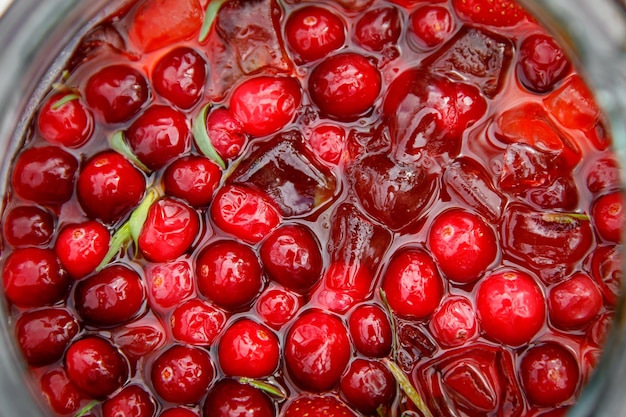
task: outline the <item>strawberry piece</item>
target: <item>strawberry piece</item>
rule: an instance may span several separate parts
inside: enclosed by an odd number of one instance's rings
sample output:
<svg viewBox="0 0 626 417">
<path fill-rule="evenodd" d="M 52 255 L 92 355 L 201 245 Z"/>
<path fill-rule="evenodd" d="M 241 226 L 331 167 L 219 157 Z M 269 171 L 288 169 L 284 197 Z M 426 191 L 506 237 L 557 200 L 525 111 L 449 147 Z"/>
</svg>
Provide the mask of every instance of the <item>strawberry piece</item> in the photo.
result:
<svg viewBox="0 0 626 417">
<path fill-rule="evenodd" d="M 453 0 L 452 5 L 454 9 L 461 18 L 466 21 L 498 27 L 507 27 L 514 26 L 525 20 L 532 20 L 532 18 L 522 6 L 513 0 Z"/>
<path fill-rule="evenodd" d="M 287 405 L 283 415 L 286 417 L 300 417 L 305 415 L 309 417 L 357 417 L 356 413 L 352 411 L 342 402 L 334 396 L 326 395 L 302 395 Z"/>
</svg>

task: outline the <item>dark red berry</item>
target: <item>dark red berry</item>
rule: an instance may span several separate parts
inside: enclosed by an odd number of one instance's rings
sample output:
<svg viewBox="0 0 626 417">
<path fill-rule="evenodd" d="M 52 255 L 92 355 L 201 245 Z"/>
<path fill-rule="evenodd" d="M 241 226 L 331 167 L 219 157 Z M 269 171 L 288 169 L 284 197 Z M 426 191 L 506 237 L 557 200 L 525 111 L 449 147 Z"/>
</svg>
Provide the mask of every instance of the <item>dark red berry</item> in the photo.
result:
<svg viewBox="0 0 626 417">
<path fill-rule="evenodd" d="M 470 301 L 466 298 L 461 296 L 447 298 L 434 313 L 430 322 L 430 329 L 439 344 L 445 347 L 455 347 L 463 345 L 477 337 L 479 328 L 477 324 L 477 319 L 476 312 Z"/>
<path fill-rule="evenodd" d="M 187 344 L 209 346 L 213 344 L 224 328 L 227 318 L 227 316 L 225 312 L 211 303 L 198 299 L 190 299 L 177 307 L 173 312 L 170 318 L 170 323 L 173 335 L 175 339 Z"/>
<path fill-rule="evenodd" d="M 53 411 L 61 415 L 72 414 L 78 411 L 83 401 L 87 399 L 87 395 L 82 392 L 68 377 L 63 368 L 52 368 L 41 376 L 40 385 L 41 391 L 45 400 L 49 404 Z"/>
<path fill-rule="evenodd" d="M 66 294 L 70 284 L 70 277 L 62 267 L 54 251 L 49 249 L 33 248 L 14 249 L 5 259 L 2 276 L 5 295 L 10 302 L 21 307 L 40 307 L 54 304 L 62 299 Z"/>
<path fill-rule="evenodd" d="M 330 9 L 319 6 L 306 6 L 292 12 L 287 19 L 285 26 L 285 34 L 286 40 L 289 46 L 295 53 L 295 57 L 296 61 L 304 63 L 316 60 L 325 57 L 330 53 L 338 49 L 344 44 L 345 38 L 345 28 L 343 22 L 336 12 Z"/>
<path fill-rule="evenodd" d="M 181 304 L 186 299 L 190 297 L 194 292 L 194 281 L 192 267 L 188 261 L 184 259 L 180 259 L 162 263 L 154 263 L 144 266 L 145 282 L 150 303 L 152 308 L 158 310 L 166 310 Z"/>
<path fill-rule="evenodd" d="M 64 268 L 68 271 L 73 278 L 79 279 L 95 271 L 96 267 L 101 263 L 109 248 L 110 235 L 109 230 L 97 221 L 90 220 L 85 222 L 66 225 L 59 231 L 55 244 L 55 251 Z"/>
<path fill-rule="evenodd" d="M 76 309 L 82 319 L 92 324 L 103 326 L 112 326 L 126 322 L 135 316 L 144 305 L 145 293 L 141 278 L 137 272 L 123 265 L 113 264 L 93 275 L 79 282 L 76 287 L 74 297 Z"/>
<path fill-rule="evenodd" d="M 349 121 L 364 115 L 370 110 L 379 96 L 382 83 L 381 76 L 378 70 L 365 56 L 352 52 L 346 52 L 328 57 L 313 69 L 309 79 L 308 88 L 311 99 L 318 107 L 322 113 L 338 120 Z"/>
<path fill-rule="evenodd" d="M 163 346 L 166 341 L 166 332 L 160 320 L 149 313 L 139 319 L 118 327 L 112 331 L 112 338 L 114 342 L 129 359 L 137 360 L 155 351 Z"/>
<path fill-rule="evenodd" d="M 207 75 L 207 64 L 205 60 L 199 53 L 192 49 L 187 47 L 178 47 L 171 50 L 159 59 L 156 64 L 152 73 L 152 84 L 157 94 L 168 100 L 176 106 L 182 109 L 188 109 L 194 106 L 201 98 L 203 94 Z"/>
<path fill-rule="evenodd" d="M 410 40 L 416 44 L 420 49 L 430 49 L 442 44 L 446 40 L 450 37 L 454 27 L 454 21 L 450 12 L 447 8 L 437 5 L 424 5 L 411 13 L 409 20 Z"/>
<path fill-rule="evenodd" d="M 581 273 L 577 273 L 551 288 L 548 295 L 548 309 L 551 322 L 557 326 L 565 329 L 582 327 L 590 323 L 600 312 L 603 305 L 603 297 L 597 285 L 589 275 Z"/>
<path fill-rule="evenodd" d="M 138 385 L 129 385 L 102 403 L 102 417 L 116 417 L 120 416 L 131 417 L 153 417 L 156 409 L 153 399 L 150 394 Z"/>
<path fill-rule="evenodd" d="M 42 147 L 30 148 L 23 151 L 18 155 L 11 174 L 11 183 L 14 191 L 20 197 L 43 205 L 64 203 L 70 199 L 73 194 L 74 189 L 75 175 L 78 169 L 78 162 L 74 156 L 56 146 L 46 146 Z"/>
<path fill-rule="evenodd" d="M 108 341 L 100 337 L 88 336 L 70 345 L 65 356 L 65 369 L 70 380 L 82 391 L 96 398 L 103 398 L 111 394 L 123 385 L 129 374 L 128 363 L 122 354 Z"/>
<path fill-rule="evenodd" d="M 212 145 L 221 158 L 228 160 L 234 159 L 241 154 L 247 142 L 247 136 L 240 121 L 233 115 L 231 111 L 222 107 L 212 109 L 208 115 L 206 122 L 207 132 Z"/>
<path fill-rule="evenodd" d="M 525 87 L 532 91 L 543 93 L 549 92 L 554 88 L 555 84 L 562 80 L 570 71 L 571 67 L 570 62 L 564 52 L 554 39 L 544 34 L 534 34 L 525 39 L 520 46 L 519 56 L 517 66 L 519 80 Z"/>
<path fill-rule="evenodd" d="M 85 96 L 87 103 L 96 114 L 107 123 L 119 123 L 128 121 L 137 114 L 148 100 L 150 94 L 148 85 L 144 75 L 129 65 L 112 65 L 101 69 L 90 77 L 85 88 Z"/>
<path fill-rule="evenodd" d="M 368 11 L 362 14 L 355 24 L 354 29 L 354 38 L 359 46 L 371 51 L 382 51 L 386 46 L 394 43 L 399 39 L 402 30 L 400 13 L 396 7 L 380 7 Z"/>
<path fill-rule="evenodd" d="M 48 142 L 55 145 L 60 145 L 72 148 L 76 148 L 81 146 L 87 142 L 91 137 L 94 125 L 92 113 L 84 106 L 80 97 L 71 91 L 57 92 L 49 98 L 43 105 L 39 111 L 37 122 L 38 129 L 43 138 Z"/>
<path fill-rule="evenodd" d="M 110 151 L 104 151 L 89 159 L 79 175 L 77 183 L 77 197 L 82 207 L 90 218 L 99 219 L 108 224 L 116 221 L 125 215 L 141 201 L 146 188 L 146 181 L 143 175 L 131 163 L 118 153 Z"/>
<path fill-rule="evenodd" d="M 345 129 L 341 126 L 329 124 L 322 124 L 313 128 L 309 134 L 306 142 L 308 147 L 310 148 L 315 156 L 324 161 L 331 164 L 338 164 L 340 161 L 345 148 L 347 135 Z"/>
<path fill-rule="evenodd" d="M 356 307 L 350 315 L 348 321 L 348 327 L 352 341 L 359 352 L 366 356 L 379 358 L 387 356 L 391 350 L 393 342 L 393 337 L 390 320 L 385 311 L 376 305 L 367 304 L 363 304 Z"/>
<path fill-rule="evenodd" d="M 189 203 L 192 207 L 201 207 L 208 206 L 211 201 L 220 181 L 221 173 L 219 166 L 209 159 L 201 156 L 189 155 L 175 160 L 165 170 L 163 176 L 163 181 L 165 192 L 169 195 L 183 199 Z"/>
<path fill-rule="evenodd" d="M 199 415 L 195 412 L 189 409 L 181 407 L 173 407 L 175 408 L 170 408 L 165 410 L 159 414 L 159 417 L 199 417 Z"/>
<path fill-rule="evenodd" d="M 356 409 L 366 414 L 371 415 L 375 414 L 378 409 L 383 409 L 391 404 L 396 394 L 396 381 L 391 373 L 382 362 L 360 359 L 354 359 L 342 377 L 340 383 L 341 394 L 346 401 Z"/>
<path fill-rule="evenodd" d="M 48 211 L 39 207 L 32 205 L 26 206 L 18 206 L 11 209 L 6 213 L 3 224 L 3 236 L 7 243 L 14 247 L 33 246 L 44 246 L 49 243 L 52 239 L 55 228 L 55 217 Z"/>
<path fill-rule="evenodd" d="M 69 343 L 79 331 L 79 325 L 76 319 L 68 310 L 60 308 L 46 308 L 38 310 L 29 310 L 19 317 L 15 325 L 15 333 L 18 344 L 27 362 L 33 366 L 39 366 L 51 364 L 60 359 Z"/>
<path fill-rule="evenodd" d="M 263 292 L 256 301 L 255 306 L 256 313 L 267 325 L 275 329 L 279 329 L 293 318 L 301 307 L 302 303 L 301 297 L 297 294 L 279 287 L 270 287 Z"/>
<path fill-rule="evenodd" d="M 212 300 L 216 304 L 228 310 L 237 310 L 251 303 L 261 290 L 262 282 L 262 270 L 255 253 L 251 248 L 235 241 L 221 241 L 210 245 L 201 250 L 196 261 L 196 274 L 198 287 L 201 293 Z"/>
<path fill-rule="evenodd" d="M 221 369 L 226 375 L 253 378 L 261 378 L 271 375 L 277 368 L 280 357 L 279 341 L 275 334 L 265 326 L 248 319 L 244 318 L 229 325 L 225 332 L 221 335 L 218 350 L 218 358 Z"/>
<path fill-rule="evenodd" d="M 232 379 L 222 379 L 214 385 L 209 392 L 203 408 L 203 417 L 239 417 L 243 414 L 247 417 L 274 417 L 276 413 L 271 401 L 263 392 L 249 385 L 240 383 Z"/>
<path fill-rule="evenodd" d="M 174 345 L 158 356 L 152 365 L 150 373 L 153 386 L 158 395 L 166 401 L 181 404 L 196 404 L 202 399 L 214 377 L 214 369 L 209 355 L 202 349 L 178 345 Z"/>
</svg>

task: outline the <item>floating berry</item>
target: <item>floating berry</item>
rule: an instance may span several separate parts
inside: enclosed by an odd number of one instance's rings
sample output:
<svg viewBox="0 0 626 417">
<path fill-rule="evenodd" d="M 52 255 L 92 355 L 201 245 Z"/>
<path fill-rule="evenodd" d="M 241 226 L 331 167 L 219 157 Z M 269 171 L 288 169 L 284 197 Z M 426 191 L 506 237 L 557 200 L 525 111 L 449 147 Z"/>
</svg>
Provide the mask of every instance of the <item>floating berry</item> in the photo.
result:
<svg viewBox="0 0 626 417">
<path fill-rule="evenodd" d="M 433 48 L 441 44 L 449 38 L 454 28 L 454 22 L 449 10 L 445 7 L 434 5 L 426 5 L 416 9 L 410 16 L 409 21 L 410 39 L 420 48 L 426 49 Z"/>
<path fill-rule="evenodd" d="M 396 381 L 390 371 L 382 362 L 360 359 L 354 359 L 342 377 L 340 383 L 341 394 L 346 401 L 356 409 L 366 414 L 371 415 L 376 413 L 376 410 L 383 409 L 389 406 L 395 397 L 396 391 Z"/>
<path fill-rule="evenodd" d="M 309 134 L 307 140 L 307 145 L 312 149 L 312 153 L 319 158 L 324 161 L 331 164 L 337 164 L 340 162 L 346 143 L 346 132 L 344 128 L 338 125 L 322 124 L 313 128 Z"/>
<path fill-rule="evenodd" d="M 204 58 L 196 51 L 188 47 L 178 47 L 171 50 L 159 59 L 154 68 L 152 74 L 152 78 L 153 86 L 157 94 L 168 100 L 176 106 L 182 109 L 189 109 L 199 102 L 203 94 L 207 75 L 207 64 Z"/>
<path fill-rule="evenodd" d="M 137 385 L 130 385 L 125 387 L 120 391 L 102 403 L 102 413 L 103 417 L 114 417 L 122 415 L 126 417 L 150 417 L 154 416 L 155 408 L 154 399 L 144 389 Z"/>
<path fill-rule="evenodd" d="M 548 310 L 550 319 L 556 326 L 567 329 L 570 328 L 578 328 L 589 324 L 600 312 L 603 305 L 603 300 L 602 295 L 597 285 L 590 276 L 582 273 L 577 273 L 551 288 L 548 297 Z"/>
<path fill-rule="evenodd" d="M 457 297 L 451 297 L 445 300 L 433 314 L 430 324 L 430 328 L 438 343 L 445 347 L 455 347 L 464 345 L 477 337 L 478 331 L 477 317 L 476 312 L 470 301 L 466 297 L 459 296 Z"/>
<path fill-rule="evenodd" d="M 11 209 L 5 214 L 3 225 L 3 236 L 9 245 L 14 247 L 35 246 L 44 246 L 52 240 L 55 227 L 55 218 L 49 211 L 34 205 L 18 206 Z"/>
<path fill-rule="evenodd" d="M 37 120 L 37 124 L 39 131 L 44 139 L 52 144 L 65 146 L 71 148 L 77 148 L 85 144 L 91 137 L 94 128 L 93 115 L 83 104 L 79 95 L 69 91 L 55 93 L 49 98 L 40 109 Z"/>
<path fill-rule="evenodd" d="M 95 271 L 98 266 L 104 258 L 109 248 L 110 234 L 108 229 L 97 221 L 90 220 L 85 222 L 66 225 L 59 231 L 55 244 L 55 251 L 61 263 L 73 278 L 79 279 Z"/>
<path fill-rule="evenodd" d="M 356 417 L 357 415 L 340 400 L 334 396 L 330 395 L 318 395 L 306 394 L 298 397 L 286 406 L 284 414 L 285 417 L 297 417 L 305 415 L 309 417 Z"/>
<path fill-rule="evenodd" d="M 522 84 L 529 89 L 541 93 L 545 93 L 551 91 L 557 83 L 563 79 L 569 72 L 571 68 L 570 62 L 563 51 L 554 39 L 544 34 L 536 34 L 530 36 L 523 41 L 520 47 L 518 62 L 518 76 Z"/>
<path fill-rule="evenodd" d="M 226 378 L 221 380 L 214 385 L 209 392 L 203 408 L 203 417 L 233 417 L 241 414 L 241 410 L 245 410 L 246 417 L 271 417 L 275 416 L 275 411 L 271 401 L 265 394 L 258 389 L 246 384 L 239 383 L 235 380 Z"/>
<path fill-rule="evenodd" d="M 194 281 L 192 268 L 189 262 L 183 259 L 179 259 L 166 262 L 149 264 L 144 267 L 145 279 L 145 283 L 152 309 L 169 309 L 178 305 L 193 294 L 194 290 Z"/>
<path fill-rule="evenodd" d="M 621 192 L 614 192 L 609 194 L 603 195 L 597 198 L 593 204 L 591 210 L 592 217 L 596 230 L 602 238 L 608 241 L 618 243 L 622 241 L 622 233 L 624 229 L 624 220 L 626 217 L 624 213 L 624 198 Z"/>
<path fill-rule="evenodd" d="M 184 343 L 195 345 L 211 346 L 217 339 L 224 328 L 227 318 L 226 313 L 211 303 L 198 299 L 190 299 L 177 307 L 173 312 L 170 318 L 171 327 L 174 338 Z"/>
<path fill-rule="evenodd" d="M 261 293 L 255 304 L 255 309 L 260 318 L 269 326 L 274 329 L 279 329 L 293 318 L 303 303 L 301 297 L 297 294 L 282 288 L 274 288 L 270 287 Z"/>
<path fill-rule="evenodd" d="M 393 44 L 399 39 L 402 29 L 402 24 L 400 14 L 397 8 L 393 7 L 380 7 L 363 13 L 354 26 L 354 38 L 359 45 L 367 50 L 380 52 L 387 46 Z"/>
<path fill-rule="evenodd" d="M 218 165 L 209 159 L 201 156 L 192 155 L 175 159 L 166 169 L 163 176 L 163 181 L 165 192 L 171 196 L 183 199 L 193 207 L 201 207 L 208 206 L 212 200 L 214 193 L 218 186 L 221 176 L 221 171 Z"/>
<path fill-rule="evenodd" d="M 340 48 L 345 42 L 345 26 L 343 21 L 333 10 L 319 6 L 306 6 L 296 10 L 290 14 L 285 24 L 285 37 L 289 46 L 295 53 L 295 61 L 304 63 L 317 60 L 326 56 L 332 52 Z"/>
<path fill-rule="evenodd" d="M 379 358 L 387 356 L 391 351 L 393 343 L 393 338 L 391 326 L 388 315 L 381 308 L 375 305 L 361 304 L 355 308 L 348 318 L 348 327 L 352 341 L 359 352 L 366 356 Z"/>
<path fill-rule="evenodd" d="M 247 136 L 241 122 L 235 117 L 231 111 L 225 108 L 219 107 L 210 111 L 206 119 L 206 127 L 211 144 L 220 157 L 227 160 L 234 159 L 241 154 L 247 142 Z"/>
</svg>

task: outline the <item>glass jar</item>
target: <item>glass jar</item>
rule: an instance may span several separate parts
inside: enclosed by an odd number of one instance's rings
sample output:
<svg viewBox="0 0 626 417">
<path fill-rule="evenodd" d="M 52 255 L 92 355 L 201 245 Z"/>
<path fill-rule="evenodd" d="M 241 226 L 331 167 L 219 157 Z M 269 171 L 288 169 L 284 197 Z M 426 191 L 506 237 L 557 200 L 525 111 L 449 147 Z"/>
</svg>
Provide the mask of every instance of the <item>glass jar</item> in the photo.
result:
<svg viewBox="0 0 626 417">
<path fill-rule="evenodd" d="M 59 74 L 73 47 L 92 23 L 115 10 L 127 0 L 58 0 L 52 1 L 21 0 L 13 2 L 0 21 L 0 143 L 0 195 L 4 195 L 9 166 L 29 121 L 21 115 L 30 113 Z M 520 0 L 544 22 L 570 51 L 571 56 L 594 89 L 599 103 L 609 118 L 615 149 L 622 163 L 626 165 L 626 0 Z M 626 372 L 626 320 L 624 308 L 626 303 L 622 302 L 606 345 L 604 354 L 593 377 L 584 390 L 576 406 L 571 409 L 567 416 L 626 417 L 626 388 L 623 383 Z M 0 396 L 3 417 L 44 416 L 49 413 L 39 399 L 40 395 L 25 381 L 26 369 L 4 314 L 6 310 L 4 297 L 0 297 Z"/>
</svg>

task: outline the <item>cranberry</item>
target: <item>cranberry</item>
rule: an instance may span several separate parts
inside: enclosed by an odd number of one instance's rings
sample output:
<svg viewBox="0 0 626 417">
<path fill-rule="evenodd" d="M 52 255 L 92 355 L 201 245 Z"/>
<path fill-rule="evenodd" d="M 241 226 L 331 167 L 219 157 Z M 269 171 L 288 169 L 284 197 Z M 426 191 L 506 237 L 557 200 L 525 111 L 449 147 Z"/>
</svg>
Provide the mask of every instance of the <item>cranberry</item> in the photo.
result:
<svg viewBox="0 0 626 417">
<path fill-rule="evenodd" d="M 613 192 L 615 193 L 606 194 L 599 197 L 593 203 L 591 210 L 592 219 L 596 229 L 600 236 L 605 240 L 618 243 L 621 242 L 625 216 L 624 213 L 624 198 L 621 192 Z"/>
<path fill-rule="evenodd" d="M 117 221 L 140 202 L 145 192 L 146 184 L 144 176 L 127 160 L 121 155 L 111 151 L 105 151 L 97 154 L 87 161 L 78 177 L 77 186 L 77 197 L 82 207 L 90 218 L 99 219 L 108 224 Z"/>
<path fill-rule="evenodd" d="M 568 349 L 561 345 L 553 342 L 548 342 L 531 347 L 523 354 L 520 364 L 520 374 L 523 387 L 529 400 L 534 404 L 540 406 L 557 406 L 571 398 L 578 386 L 580 373 L 577 359 Z"/>
<path fill-rule="evenodd" d="M 571 65 L 567 57 L 555 40 L 544 34 L 536 34 L 528 37 L 521 43 L 517 67 L 519 79 L 523 86 L 532 91 L 543 93 L 551 91 L 555 85 L 565 77 L 571 69 Z"/>
<path fill-rule="evenodd" d="M 159 417 L 199 417 L 197 413 L 189 409 L 181 407 L 173 407 L 175 408 L 170 408 L 165 410 L 159 414 Z"/>
<path fill-rule="evenodd" d="M 389 406 L 395 397 L 396 391 L 396 381 L 391 373 L 384 364 L 380 362 L 361 359 L 356 359 L 350 365 L 342 377 L 341 376 L 340 387 L 342 395 L 349 404 L 365 414 L 372 415 L 378 410 Z"/>
<path fill-rule="evenodd" d="M 54 304 L 64 298 L 70 284 L 70 279 L 53 250 L 37 248 L 25 248 L 13 250 L 6 258 L 2 271 L 4 290 L 5 295 L 10 302 L 21 307 L 39 307 Z"/>
<path fill-rule="evenodd" d="M 271 375 L 277 368 L 280 356 L 279 341 L 275 334 L 268 328 L 249 319 L 245 318 L 230 324 L 220 339 L 218 350 L 218 360 L 223 373 L 230 376 L 240 376 L 252 378 L 259 378 Z"/>
<path fill-rule="evenodd" d="M 498 252 L 498 248 L 495 234 L 491 228 L 476 214 L 459 209 L 450 209 L 439 214 L 432 222 L 428 236 L 428 245 L 441 270 L 447 278 L 455 282 L 468 283 L 476 281 L 494 261 Z"/>
<path fill-rule="evenodd" d="M 487 336 L 503 343 L 513 346 L 519 346 L 530 341 L 544 325 L 545 317 L 545 302 L 543 293 L 534 278 L 526 273 L 519 271 L 508 269 L 503 271 L 497 271 L 482 279 L 477 290 L 476 297 L 477 310 L 480 324 Z"/>
<path fill-rule="evenodd" d="M 623 254 L 621 246 L 611 245 L 598 246 L 591 255 L 590 259 L 591 275 L 599 285 L 605 300 L 610 305 L 615 305 L 621 292 L 623 272 Z"/>
<path fill-rule="evenodd" d="M 91 137 L 93 130 L 93 114 L 87 109 L 86 109 L 79 96 L 74 93 L 69 91 L 55 93 L 50 97 L 40 109 L 37 120 L 37 124 L 39 131 L 44 139 L 51 144 L 66 146 L 72 148 L 78 148 L 87 142 Z"/>
<path fill-rule="evenodd" d="M 338 120 L 345 121 L 354 120 L 370 111 L 374 103 L 378 99 L 381 89 L 381 76 L 378 70 L 365 56 L 352 52 L 345 52 L 328 57 L 313 69 L 309 78 L 308 88 L 311 99 L 318 107 L 322 113 Z"/>
<path fill-rule="evenodd" d="M 203 408 L 203 417 L 236 417 L 241 416 L 244 412 L 246 417 L 272 417 L 276 415 L 274 408 L 269 398 L 259 390 L 249 385 L 240 383 L 232 379 L 222 379 L 213 386 L 209 392 Z"/>
<path fill-rule="evenodd" d="M 260 295 L 255 304 L 255 310 L 259 317 L 269 326 L 275 329 L 279 329 L 293 318 L 302 305 L 302 300 L 298 295 L 290 291 L 280 288 L 273 288 L 269 287 Z"/>
<path fill-rule="evenodd" d="M 197 212 L 184 203 L 164 196 L 149 207 L 146 220 L 137 239 L 138 246 L 144 256 L 152 262 L 166 262 L 177 258 L 185 253 L 191 246 L 196 239 L 200 230 L 200 222 Z"/>
<path fill-rule="evenodd" d="M 144 267 L 145 279 L 145 283 L 152 308 L 157 310 L 162 309 L 169 309 L 178 305 L 193 294 L 194 290 L 194 281 L 192 267 L 189 262 L 183 259 L 179 259 L 161 263 L 155 263 L 149 264 Z"/>
<path fill-rule="evenodd" d="M 348 327 L 352 341 L 356 349 L 365 356 L 380 358 L 387 356 L 391 351 L 393 340 L 391 325 L 386 313 L 379 307 L 375 305 L 361 304 L 355 308 L 348 318 Z"/>
<path fill-rule="evenodd" d="M 209 355 L 202 349 L 178 345 L 174 345 L 161 354 L 153 363 L 151 369 L 151 380 L 156 393 L 167 401 L 180 404 L 195 404 L 201 400 L 213 379 L 214 369 Z"/>
<path fill-rule="evenodd" d="M 30 205 L 28 206 L 16 206 L 6 213 L 3 224 L 3 236 L 9 245 L 14 247 L 35 246 L 46 246 L 52 239 L 55 228 L 55 218 L 50 212 L 40 207 Z"/>
<path fill-rule="evenodd" d="M 127 140 L 133 152 L 142 163 L 152 170 L 160 169 L 169 162 L 176 159 L 189 150 L 190 144 L 190 132 L 185 115 L 176 109 L 161 105 L 152 105 L 143 111 L 140 115 L 130 126 L 126 131 Z"/>
<path fill-rule="evenodd" d="M 309 134 L 307 140 L 307 145 L 312 149 L 312 153 L 325 162 L 332 164 L 337 164 L 340 162 L 344 149 L 346 141 L 346 132 L 344 128 L 338 125 L 322 124 L 313 128 Z"/>
<path fill-rule="evenodd" d="M 329 395 L 304 394 L 297 397 L 291 402 L 286 405 L 284 413 L 284 417 L 299 417 L 305 415 L 309 417 L 357 417 L 357 415 L 344 403 L 335 396 Z"/>
<path fill-rule="evenodd" d="M 588 172 L 585 176 L 588 190 L 594 194 L 609 190 L 618 188 L 620 185 L 620 167 L 618 162 L 612 157 L 608 157 L 606 158 L 601 158 L 591 163 Z"/>
<path fill-rule="evenodd" d="M 190 299 L 177 307 L 173 312 L 170 318 L 170 322 L 172 330 L 172 335 L 179 341 L 193 345 L 199 345 L 210 346 L 216 341 L 218 336 L 224 328 L 227 318 L 226 313 L 212 304 L 198 299 Z"/>
<path fill-rule="evenodd" d="M 229 106 L 234 117 L 241 122 L 244 131 L 250 135 L 259 137 L 275 133 L 292 121 L 301 103 L 302 97 L 301 87 L 297 79 L 285 77 L 258 76 L 244 81 L 235 87 L 230 97 Z"/>
<path fill-rule="evenodd" d="M 87 103 L 94 112 L 107 123 L 119 123 L 128 121 L 139 112 L 148 100 L 150 94 L 148 85 L 144 75 L 134 68 L 127 65 L 112 65 L 101 69 L 90 77 L 85 88 L 85 95 Z"/>
<path fill-rule="evenodd" d="M 261 267 L 254 251 L 249 247 L 234 241 L 222 241 L 209 245 L 201 250 L 196 261 L 196 274 L 198 287 L 201 293 L 209 298 L 218 305 L 228 310 L 237 310 L 251 303 L 261 290 L 262 282 Z"/>
<path fill-rule="evenodd" d="M 49 404 L 53 411 L 61 415 L 72 414 L 79 410 L 82 402 L 86 400 L 86 396 L 68 377 L 63 368 L 52 368 L 41 376 L 40 387 L 45 400 Z"/>
<path fill-rule="evenodd" d="M 591 277 L 586 274 L 580 273 L 576 274 L 551 288 L 548 296 L 549 316 L 552 323 L 561 328 L 575 328 L 584 326 L 588 324 L 599 314 L 603 304 L 602 294 L 596 284 Z"/>
<path fill-rule="evenodd" d="M 246 242 L 257 243 L 270 233 L 281 221 L 281 214 L 270 199 L 264 194 L 250 188 L 239 185 L 228 185 L 221 188 L 218 192 L 211 207 L 211 217 L 217 226 L 223 230 Z"/>
<path fill-rule="evenodd" d="M 384 274 L 382 286 L 393 312 L 401 317 L 420 319 L 431 315 L 438 306 L 443 295 L 444 290 L 442 280 L 432 259 L 428 254 L 418 249 L 405 249 L 394 255 Z"/>
<path fill-rule="evenodd" d="M 299 316 L 289 329 L 286 337 L 284 357 L 289 373 L 299 387 L 313 391 L 325 391 L 337 384 L 351 356 L 351 347 L 347 331 L 340 319 L 333 315 L 316 310 L 311 310 Z"/>
<path fill-rule="evenodd" d="M 213 147 L 220 156 L 225 159 L 233 159 L 240 155 L 246 145 L 247 137 L 241 122 L 233 115 L 231 111 L 225 108 L 215 108 L 209 114 L 206 121 L 207 131 Z"/>
<path fill-rule="evenodd" d="M 445 347 L 454 347 L 461 346 L 476 338 L 478 333 L 478 329 L 476 313 L 470 301 L 466 298 L 461 296 L 447 298 L 434 313 L 430 325 L 431 332 L 439 344 Z"/>
<path fill-rule="evenodd" d="M 163 176 L 163 181 L 165 192 L 171 196 L 183 199 L 189 203 L 192 207 L 201 207 L 208 206 L 212 200 L 213 195 L 219 184 L 221 173 L 219 166 L 209 159 L 201 156 L 193 155 L 189 155 L 175 160 L 165 170 Z"/>
<path fill-rule="evenodd" d="M 289 46 L 295 53 L 295 60 L 302 63 L 314 61 L 324 57 L 341 47 L 345 41 L 345 30 L 344 23 L 340 17 L 336 13 L 329 9 L 318 6 L 305 6 L 296 10 L 290 14 L 285 23 L 285 37 Z"/>
<path fill-rule="evenodd" d="M 444 7 L 436 5 L 425 5 L 417 9 L 411 13 L 409 22 L 410 38 L 419 48 L 426 49 L 433 48 L 440 45 L 449 38 L 454 28 L 454 22 L 449 10 Z"/>
<path fill-rule="evenodd" d="M 366 300 L 372 289 L 373 277 L 367 268 L 357 263 L 351 264 L 341 261 L 337 261 L 332 263 L 325 272 L 321 282 L 312 297 L 319 305 L 334 312 L 343 313 L 357 303 Z"/>
<path fill-rule="evenodd" d="M 103 417 L 116 417 L 122 415 L 126 417 L 153 417 L 155 412 L 155 406 L 153 398 L 142 388 L 137 385 L 129 385 L 102 403 L 102 413 Z"/>
<path fill-rule="evenodd" d="M 67 345 L 78 334 L 79 326 L 76 319 L 68 310 L 60 308 L 46 308 L 44 309 L 27 311 L 19 317 L 15 325 L 15 332 L 19 347 L 28 363 L 33 366 L 47 365 L 55 362 L 61 358 Z"/>
<path fill-rule="evenodd" d="M 354 29 L 354 37 L 358 45 L 370 51 L 382 51 L 388 45 L 395 43 L 401 35 L 401 23 L 400 14 L 397 8 L 393 7 L 380 7 L 368 11 L 362 14 L 355 24 Z"/>
<path fill-rule="evenodd" d="M 93 272 L 98 266 L 104 258 L 109 248 L 110 235 L 108 229 L 96 221 L 86 221 L 86 222 L 71 224 L 64 226 L 58 233 L 55 245 L 55 251 L 64 268 L 68 271 L 73 278 L 79 279 Z"/>
<path fill-rule="evenodd" d="M 56 146 L 44 146 L 25 149 L 19 154 L 11 173 L 11 184 L 16 194 L 20 197 L 43 205 L 64 203 L 70 199 L 73 194 L 75 177 L 78 166 L 78 162 L 74 156 Z"/>
<path fill-rule="evenodd" d="M 92 336 L 87 336 L 70 345 L 65 356 L 65 366 L 69 379 L 82 391 L 96 398 L 103 398 L 111 394 L 123 385 L 128 376 L 129 370 L 128 362 L 120 352 L 108 341 L 100 337 Z"/>
<path fill-rule="evenodd" d="M 112 333 L 113 341 L 129 359 L 137 360 L 155 351 L 163 346 L 166 341 L 166 333 L 160 320 L 149 314 L 148 314 L 137 320 L 123 325 L 115 329 Z"/>
<path fill-rule="evenodd" d="M 322 266 L 322 256 L 319 243 L 313 234 L 308 228 L 298 225 L 285 225 L 274 230 L 264 240 L 260 249 L 260 256 L 266 271 L 270 278 L 287 288 L 303 293 L 310 289 L 320 278 Z"/>
<path fill-rule="evenodd" d="M 79 282 L 75 290 L 74 296 L 76 309 L 83 320 L 101 326 L 113 326 L 130 320 L 142 309 L 145 299 L 145 293 L 141 278 L 135 271 L 125 266 L 114 264 L 103 269 L 99 272 Z"/>
<path fill-rule="evenodd" d="M 198 52 L 188 47 L 178 47 L 171 50 L 158 60 L 152 72 L 152 80 L 153 86 L 157 94 L 168 100 L 176 106 L 182 109 L 190 109 L 202 98 L 207 75 L 207 64 L 205 60 Z"/>
</svg>

